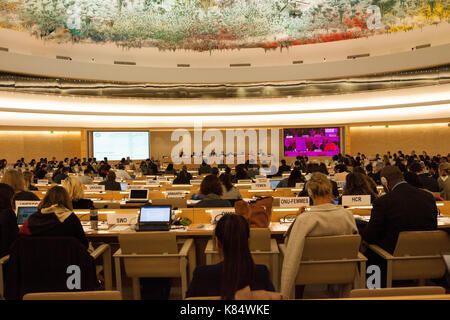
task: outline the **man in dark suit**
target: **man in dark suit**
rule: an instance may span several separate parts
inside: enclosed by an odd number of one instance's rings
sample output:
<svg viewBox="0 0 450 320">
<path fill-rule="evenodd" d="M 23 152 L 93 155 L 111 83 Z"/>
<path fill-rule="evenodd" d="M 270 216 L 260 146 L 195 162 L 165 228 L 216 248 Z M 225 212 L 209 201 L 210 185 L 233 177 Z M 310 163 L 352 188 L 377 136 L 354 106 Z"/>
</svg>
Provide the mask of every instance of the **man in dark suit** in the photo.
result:
<svg viewBox="0 0 450 320">
<path fill-rule="evenodd" d="M 432 194 L 414 187 L 407 183 L 398 167 L 394 166 L 386 166 L 381 173 L 381 180 L 386 192 L 387 193 L 374 201 L 370 220 L 367 226 L 362 232 L 362 238 L 368 243 L 378 245 L 392 254 L 396 245 L 399 233 L 403 231 L 418 231 L 433 230 L 437 229 L 437 215 L 438 213 L 435 201 Z"/>
<path fill-rule="evenodd" d="M 425 172 L 423 165 L 419 162 L 418 161 L 414 161 L 410 166 L 410 171 L 414 172 L 418 177 L 418 179 L 421 183 L 424 189 L 426 189 L 432 192 L 439 192 L 439 187 L 436 179 L 433 178 L 430 174 L 426 173 Z"/>
</svg>

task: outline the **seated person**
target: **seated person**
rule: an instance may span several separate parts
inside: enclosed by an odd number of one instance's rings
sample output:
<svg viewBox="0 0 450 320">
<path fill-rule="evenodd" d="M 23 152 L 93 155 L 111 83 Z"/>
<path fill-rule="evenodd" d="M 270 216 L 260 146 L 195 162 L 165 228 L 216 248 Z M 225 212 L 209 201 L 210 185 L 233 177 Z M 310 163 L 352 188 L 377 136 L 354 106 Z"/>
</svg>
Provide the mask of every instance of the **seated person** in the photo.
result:
<svg viewBox="0 0 450 320">
<path fill-rule="evenodd" d="M 344 164 L 339 164 L 334 167 L 335 173 L 333 179 L 335 181 L 340 181 L 344 182 L 345 180 L 346 175 L 348 174 L 348 170 L 346 165 Z"/>
<path fill-rule="evenodd" d="M 125 168 L 123 164 L 119 164 L 118 169 L 115 174 L 116 174 L 117 179 L 122 180 L 132 180 L 132 178 L 125 169 Z"/>
<path fill-rule="evenodd" d="M 25 185 L 25 190 L 32 191 L 38 191 L 38 188 L 32 184 L 33 180 L 33 175 L 30 171 L 27 171 L 23 172 L 24 181 Z"/>
<path fill-rule="evenodd" d="M 231 181 L 231 176 L 228 174 L 224 173 L 219 176 L 219 179 L 222 185 L 223 193 L 221 197 L 222 199 L 233 200 L 238 200 L 242 199 L 242 197 L 238 189 L 234 186 L 233 185 Z"/>
<path fill-rule="evenodd" d="M 3 183 L 0 183 L 0 245 L 0 258 L 8 254 L 10 247 L 17 237 L 17 234 L 19 230 L 17 223 L 17 218 L 15 213 L 12 208 L 12 199 L 14 194 L 14 190 L 7 184 Z"/>
<path fill-rule="evenodd" d="M 116 182 L 116 174 L 113 172 L 115 171 L 110 170 L 107 175 L 106 180 L 99 183 L 99 185 L 105 185 L 105 190 L 117 191 L 121 191 L 121 184 L 118 182 Z"/>
<path fill-rule="evenodd" d="M 175 169 L 174 171 L 173 164 L 171 163 L 169 163 L 164 173 L 165 174 L 175 174 Z"/>
<path fill-rule="evenodd" d="M 398 167 L 394 166 L 386 166 L 381 173 L 381 178 L 386 194 L 380 197 L 373 202 L 373 206 L 369 223 L 361 233 L 363 239 L 370 244 L 375 244 L 392 254 L 396 245 L 399 233 L 403 231 L 416 231 L 435 230 L 437 227 L 437 208 L 434 198 L 432 194 L 414 187 L 407 183 Z"/>
<path fill-rule="evenodd" d="M 75 177 L 69 177 L 62 181 L 62 185 L 66 190 L 68 192 L 69 196 L 72 200 L 72 205 L 73 209 L 89 209 L 94 207 L 94 204 L 92 200 L 84 198 L 84 194 L 83 187 L 80 180 Z"/>
<path fill-rule="evenodd" d="M 282 173 L 285 172 L 290 172 L 291 168 L 291 167 L 286 164 L 286 160 L 282 159 L 284 160 L 281 160 L 281 165 L 278 170 L 277 176 L 282 176 Z"/>
<path fill-rule="evenodd" d="M 416 174 L 424 189 L 428 190 L 432 192 L 439 192 L 439 188 L 437 180 L 435 179 L 429 174 L 425 172 L 425 168 L 420 162 L 416 161 L 415 161 L 413 162 L 412 162 L 409 168 L 410 171 Z"/>
<path fill-rule="evenodd" d="M 232 207 L 232 206 L 229 200 L 221 199 L 223 192 L 222 186 L 217 176 L 213 175 L 207 175 L 203 180 L 200 186 L 200 192 L 204 199 L 193 206 L 196 207 L 205 208 L 214 207 Z"/>
<path fill-rule="evenodd" d="M 220 173 L 218 168 L 217 167 L 213 167 L 212 169 L 211 167 L 211 174 L 216 176 L 219 177 L 219 173 Z"/>
<path fill-rule="evenodd" d="M 190 184 L 190 179 L 188 178 L 187 171 L 183 170 L 181 170 L 178 174 L 176 178 L 173 180 L 173 184 Z"/>
<path fill-rule="evenodd" d="M 80 180 L 82 184 L 87 185 L 93 184 L 93 172 L 91 168 L 86 168 L 84 171 L 84 175 L 79 177 L 79 181 Z"/>
<path fill-rule="evenodd" d="M 68 177 L 69 169 L 68 167 L 61 167 L 57 170 L 60 170 L 53 176 L 52 180 L 57 184 L 61 184 L 61 181 Z"/>
<path fill-rule="evenodd" d="M 250 231 L 248 223 L 242 216 L 234 214 L 225 214 L 217 223 L 215 230 L 216 245 L 222 260 L 219 264 L 199 266 L 194 270 L 193 278 L 186 293 L 186 297 L 212 296 L 221 296 L 222 299 L 230 300 L 234 299 L 235 293 L 240 290 L 248 286 L 253 290 L 275 291 L 272 283 L 271 283 L 269 271 L 265 265 L 255 265 L 249 249 L 249 239 Z"/>
<path fill-rule="evenodd" d="M 305 183 L 306 181 L 305 177 L 302 175 L 300 169 L 296 167 L 292 170 L 290 175 L 289 178 L 288 178 L 281 180 L 277 187 L 278 188 L 285 188 L 289 187 L 291 188 L 296 186 L 296 183 Z"/>
<path fill-rule="evenodd" d="M 357 172 L 355 173 L 349 173 L 346 177 L 346 183 L 342 195 L 371 195 L 371 204 L 377 197 L 377 193 L 371 188 L 363 174 Z M 342 196 L 339 199 L 339 204 L 342 204 Z"/>
<path fill-rule="evenodd" d="M 332 186 L 330 181 L 325 174 L 318 172 L 314 172 L 305 187 L 309 195 L 313 199 L 313 204 L 308 214 L 299 214 L 287 232 L 285 241 L 286 245 L 286 252 L 282 267 L 281 282 L 281 293 L 289 297 L 294 288 L 298 270 L 302 255 L 306 236 L 322 236 L 345 235 L 357 234 L 358 232 L 354 217 L 350 211 L 331 203 L 332 195 Z"/>
<path fill-rule="evenodd" d="M 235 167 L 235 176 L 233 182 L 237 182 L 240 180 L 245 180 L 250 179 L 250 177 L 248 173 L 243 164 L 240 164 Z"/>
<path fill-rule="evenodd" d="M 82 226 L 79 219 L 72 211 L 72 202 L 66 190 L 60 186 L 54 186 L 48 190 L 44 198 L 38 206 L 38 211 L 32 215 L 25 221 L 24 225 L 20 228 L 19 235 L 36 236 L 65 236 L 77 238 L 87 249 L 89 244 Z"/>
<path fill-rule="evenodd" d="M 12 208 L 15 209 L 15 201 L 40 201 L 39 197 L 31 191 L 26 190 L 25 185 L 25 181 L 22 172 L 19 170 L 14 170 L 12 169 L 5 172 L 1 182 L 7 184 L 12 187 L 14 191 L 14 195 L 12 201 Z"/>
<path fill-rule="evenodd" d="M 205 174 L 209 174 L 211 172 L 211 168 L 210 165 L 209 165 L 204 161 L 203 161 L 199 169 L 198 170 L 198 174 L 200 175 Z"/>
<path fill-rule="evenodd" d="M 447 201 L 450 201 L 450 179 L 448 178 L 450 170 L 450 163 L 446 162 L 444 162 L 439 165 L 439 171 L 440 177 L 438 178 L 438 182 L 440 194 L 443 199 Z"/>
</svg>

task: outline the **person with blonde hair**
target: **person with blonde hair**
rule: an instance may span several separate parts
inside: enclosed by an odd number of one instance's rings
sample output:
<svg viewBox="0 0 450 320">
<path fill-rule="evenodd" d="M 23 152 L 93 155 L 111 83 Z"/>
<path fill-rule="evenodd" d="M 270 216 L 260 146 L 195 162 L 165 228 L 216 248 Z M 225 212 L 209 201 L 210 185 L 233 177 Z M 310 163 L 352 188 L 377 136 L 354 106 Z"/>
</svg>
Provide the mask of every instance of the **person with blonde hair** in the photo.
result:
<svg viewBox="0 0 450 320">
<path fill-rule="evenodd" d="M 38 201 L 40 200 L 38 196 L 32 192 L 28 191 L 26 188 L 25 180 L 23 174 L 20 170 L 11 169 L 6 171 L 3 177 L 1 182 L 9 185 L 14 190 L 14 194 L 12 202 L 13 206 L 13 209 L 15 209 L 15 201 Z"/>
<path fill-rule="evenodd" d="M 89 199 L 84 199 L 85 195 L 83 190 L 83 186 L 80 180 L 76 177 L 68 177 L 62 181 L 62 186 L 68 193 L 72 201 L 72 205 L 74 209 L 89 209 L 93 207 L 93 201 Z"/>
<path fill-rule="evenodd" d="M 313 172 L 310 179 L 306 184 L 305 187 L 313 202 L 309 212 L 299 215 L 292 224 L 286 235 L 285 241 L 286 247 L 286 252 L 282 267 L 281 282 L 281 293 L 292 298 L 295 287 L 295 283 L 304 247 L 305 238 L 309 236 L 329 236 L 357 234 L 358 230 L 353 215 L 350 211 L 331 203 L 333 195 L 331 182 L 325 174 L 318 172 Z M 303 295 L 300 291 L 298 295 Z"/>
<path fill-rule="evenodd" d="M 33 178 L 33 173 L 29 171 L 24 171 L 23 174 L 25 185 L 26 190 L 33 191 L 38 191 L 38 188 L 33 185 L 32 186 Z"/>
<path fill-rule="evenodd" d="M 19 235 L 53 237 L 76 237 L 88 250 L 89 244 L 82 226 L 79 219 L 73 212 L 72 201 L 66 189 L 60 186 L 54 186 L 48 190 L 44 198 L 40 203 L 38 207 L 38 211 L 29 217 L 19 231 Z"/>
</svg>

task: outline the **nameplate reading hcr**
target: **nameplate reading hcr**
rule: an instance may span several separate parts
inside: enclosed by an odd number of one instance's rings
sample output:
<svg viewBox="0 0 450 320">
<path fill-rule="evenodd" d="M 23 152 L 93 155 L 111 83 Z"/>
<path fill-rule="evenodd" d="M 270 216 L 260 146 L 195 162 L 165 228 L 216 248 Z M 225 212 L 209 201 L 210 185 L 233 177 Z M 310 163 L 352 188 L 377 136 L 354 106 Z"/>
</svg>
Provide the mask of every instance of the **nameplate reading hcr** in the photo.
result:
<svg viewBox="0 0 450 320">
<path fill-rule="evenodd" d="M 342 197 L 342 205 L 346 206 L 357 205 L 370 205 L 371 203 L 371 196 L 369 195 L 345 195 L 343 196 Z"/>
</svg>

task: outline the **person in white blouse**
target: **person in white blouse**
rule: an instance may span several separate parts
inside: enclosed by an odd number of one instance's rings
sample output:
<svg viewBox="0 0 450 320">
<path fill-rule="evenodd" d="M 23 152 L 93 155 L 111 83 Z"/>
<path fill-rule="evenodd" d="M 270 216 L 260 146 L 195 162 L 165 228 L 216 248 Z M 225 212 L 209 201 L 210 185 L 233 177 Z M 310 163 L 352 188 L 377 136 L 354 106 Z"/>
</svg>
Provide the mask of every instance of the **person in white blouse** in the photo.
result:
<svg viewBox="0 0 450 320">
<path fill-rule="evenodd" d="M 120 164 L 117 171 L 116 172 L 116 179 L 121 180 L 132 180 L 132 178 L 125 169 L 123 164 Z"/>
</svg>

